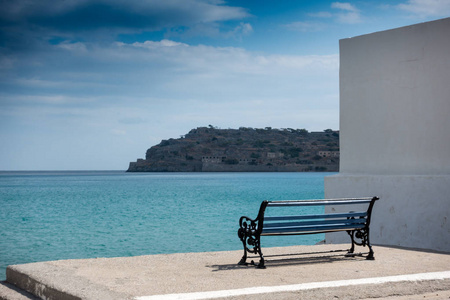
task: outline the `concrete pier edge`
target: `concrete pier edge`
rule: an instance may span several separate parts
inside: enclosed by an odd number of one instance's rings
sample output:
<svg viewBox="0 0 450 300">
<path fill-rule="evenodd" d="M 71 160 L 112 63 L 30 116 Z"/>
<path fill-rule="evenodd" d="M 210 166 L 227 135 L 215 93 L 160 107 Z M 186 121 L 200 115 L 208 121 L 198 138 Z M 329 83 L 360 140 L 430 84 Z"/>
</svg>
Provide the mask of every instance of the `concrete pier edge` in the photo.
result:
<svg viewBox="0 0 450 300">
<path fill-rule="evenodd" d="M 450 298 L 450 254 L 426 251 L 374 246 L 376 261 L 368 261 L 361 257 L 348 258 L 342 255 L 309 254 L 348 248 L 348 245 L 326 245 L 279 247 L 262 249 L 266 255 L 276 257 L 267 261 L 267 269 L 259 270 L 249 266 L 239 266 L 235 263 L 240 259 L 242 251 L 231 251 L 196 253 L 161 254 L 132 257 L 64 260 L 8 266 L 7 271 L 7 282 L 0 283 L 0 299 L 14 300 L 35 299 L 54 299 L 63 300 L 84 299 L 88 300 L 115 299 L 139 300 L 170 299 L 262 299 L 296 299 L 300 297 L 323 299 L 370 299 L 375 298 L 410 299 L 414 296 L 430 293 L 430 297 L 437 295 L 446 299 Z M 298 253 L 298 258 L 276 258 L 279 254 Z"/>
</svg>

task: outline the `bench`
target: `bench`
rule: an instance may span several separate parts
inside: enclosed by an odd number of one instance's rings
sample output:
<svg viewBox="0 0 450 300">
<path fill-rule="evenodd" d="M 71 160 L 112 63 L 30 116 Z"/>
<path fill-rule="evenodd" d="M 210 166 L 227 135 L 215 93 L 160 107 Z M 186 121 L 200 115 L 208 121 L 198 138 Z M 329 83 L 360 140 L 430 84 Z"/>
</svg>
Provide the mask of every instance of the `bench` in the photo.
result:
<svg viewBox="0 0 450 300">
<path fill-rule="evenodd" d="M 374 255 L 369 238 L 369 228 L 373 206 L 378 197 L 373 197 L 369 198 L 328 199 L 316 200 L 296 200 L 264 201 L 262 202 L 256 219 L 252 219 L 246 216 L 242 216 L 239 221 L 238 235 L 244 246 L 244 255 L 238 264 L 247 265 L 247 253 L 258 254 L 260 258 L 257 268 L 265 268 L 265 263 L 261 248 L 261 236 L 276 236 L 313 234 L 345 231 L 350 235 L 352 244 L 348 252 L 349 255 L 353 254 L 355 249 L 355 245 L 362 246 L 368 246 L 369 252 L 366 258 L 370 260 L 374 260 Z M 303 213 L 296 207 L 327 206 L 339 206 L 345 205 L 345 212 L 337 212 L 329 213 L 313 214 Z M 285 208 L 290 211 L 293 211 L 297 215 L 269 216 L 265 216 L 266 211 L 270 208 L 272 214 L 276 208 Z M 352 211 L 346 209 L 352 206 Z M 360 209 L 354 212 L 353 209 Z"/>
</svg>

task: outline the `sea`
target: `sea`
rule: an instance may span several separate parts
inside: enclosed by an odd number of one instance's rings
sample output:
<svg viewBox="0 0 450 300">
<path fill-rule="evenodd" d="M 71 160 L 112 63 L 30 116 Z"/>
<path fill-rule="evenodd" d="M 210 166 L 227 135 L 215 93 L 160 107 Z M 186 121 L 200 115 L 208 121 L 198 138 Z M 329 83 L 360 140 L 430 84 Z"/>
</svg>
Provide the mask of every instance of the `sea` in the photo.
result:
<svg viewBox="0 0 450 300">
<path fill-rule="evenodd" d="M 245 215 L 254 219 L 263 200 L 319 199 L 324 197 L 324 178 L 335 173 L 129 173 L 121 171 L 18 171 L 14 172 L 0 172 L 0 280 L 5 280 L 7 265 L 44 261 L 104 257 L 120 257 L 169 253 L 235 250 L 244 249 L 237 235 L 239 217 Z M 324 235 L 314 235 L 279 237 L 262 237 L 262 247 L 316 244 L 324 239 Z M 241 257 L 236 257 L 237 263 Z"/>
</svg>

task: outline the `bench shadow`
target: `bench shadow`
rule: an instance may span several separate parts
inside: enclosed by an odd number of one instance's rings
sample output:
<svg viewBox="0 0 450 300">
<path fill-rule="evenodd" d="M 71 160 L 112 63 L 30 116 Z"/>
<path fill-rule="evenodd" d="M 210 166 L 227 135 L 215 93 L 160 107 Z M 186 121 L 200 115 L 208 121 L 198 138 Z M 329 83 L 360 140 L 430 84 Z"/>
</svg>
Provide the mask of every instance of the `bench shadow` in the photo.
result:
<svg viewBox="0 0 450 300">
<path fill-rule="evenodd" d="M 300 265 L 320 264 L 329 263 L 340 262 L 352 259 L 366 259 L 366 253 L 356 253 L 348 255 L 346 250 L 336 250 L 338 251 L 325 252 L 303 253 L 297 253 L 273 255 L 265 255 L 265 264 L 266 268 L 270 268 L 287 266 Z M 221 271 L 256 268 L 256 265 L 259 261 L 259 256 L 249 256 L 247 260 L 249 263 L 242 265 L 237 264 L 207 265 L 206 267 L 213 268 L 212 272 Z"/>
</svg>

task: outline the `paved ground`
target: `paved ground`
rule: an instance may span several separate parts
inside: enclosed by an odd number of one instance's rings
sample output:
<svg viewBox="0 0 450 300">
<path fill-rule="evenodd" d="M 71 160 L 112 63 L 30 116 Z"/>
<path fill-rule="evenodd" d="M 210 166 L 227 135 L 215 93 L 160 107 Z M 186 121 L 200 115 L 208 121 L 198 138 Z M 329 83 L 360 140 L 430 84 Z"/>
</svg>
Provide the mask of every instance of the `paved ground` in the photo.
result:
<svg viewBox="0 0 450 300">
<path fill-rule="evenodd" d="M 369 299 L 377 298 L 401 300 L 408 299 L 450 299 L 450 254 L 438 253 L 374 246 L 375 260 L 370 262 L 362 257 L 345 257 L 343 252 L 319 253 L 332 250 L 346 249 L 347 245 L 318 245 L 263 249 L 267 259 L 267 269 L 256 269 L 252 266 L 240 266 L 236 264 L 240 259 L 242 251 L 170 254 L 119 258 L 105 258 L 44 262 L 11 266 L 7 269 L 7 281 L 42 298 L 63 300 L 84 299 L 100 300 L 129 299 L 143 300 L 160 299 L 210 299 L 214 298 L 243 299 Z M 0 298 L 13 300 L 32 299 L 30 295 L 12 290 L 5 282 L 0 288 Z M 277 256 L 281 254 L 299 254 L 303 255 Z"/>
</svg>

